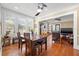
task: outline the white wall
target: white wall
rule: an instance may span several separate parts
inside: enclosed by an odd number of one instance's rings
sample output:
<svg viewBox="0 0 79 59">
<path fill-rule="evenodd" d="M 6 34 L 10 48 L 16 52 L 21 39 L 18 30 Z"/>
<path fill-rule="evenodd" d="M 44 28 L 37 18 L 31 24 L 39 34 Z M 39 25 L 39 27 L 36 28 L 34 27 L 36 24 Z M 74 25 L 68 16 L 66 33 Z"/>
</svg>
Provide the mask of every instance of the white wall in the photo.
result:
<svg viewBox="0 0 79 59">
<path fill-rule="evenodd" d="M 77 44 L 79 47 L 79 9 L 78 7 L 77 14 Z"/>
<path fill-rule="evenodd" d="M 1 4 L 0 6 L 0 56 L 2 52 L 1 41 Z"/>
<path fill-rule="evenodd" d="M 55 22 L 55 24 L 61 24 L 61 28 L 73 28 L 73 20 L 69 21 L 65 21 L 61 22 Z"/>
</svg>

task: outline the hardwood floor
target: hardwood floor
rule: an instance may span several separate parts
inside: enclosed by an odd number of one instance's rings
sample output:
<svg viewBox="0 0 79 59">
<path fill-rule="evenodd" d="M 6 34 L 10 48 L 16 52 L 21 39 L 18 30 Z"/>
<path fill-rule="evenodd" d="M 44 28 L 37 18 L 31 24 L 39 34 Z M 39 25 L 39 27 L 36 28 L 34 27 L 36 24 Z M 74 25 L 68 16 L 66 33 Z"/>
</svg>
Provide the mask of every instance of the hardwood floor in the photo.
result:
<svg viewBox="0 0 79 59">
<path fill-rule="evenodd" d="M 43 53 L 42 51 L 41 56 L 79 56 L 79 50 L 73 49 L 73 46 L 67 42 L 65 41 L 63 41 L 62 44 L 58 43 L 51 44 L 53 45 L 49 48 L 48 49 L 46 52 L 44 49 L 43 47 Z M 23 51 L 21 52 L 18 48 L 18 44 L 14 44 L 14 45 L 7 46 L 3 48 L 2 55 L 5 56 L 24 56 L 25 52 L 24 54 L 25 51 L 25 48 L 23 46 Z"/>
</svg>

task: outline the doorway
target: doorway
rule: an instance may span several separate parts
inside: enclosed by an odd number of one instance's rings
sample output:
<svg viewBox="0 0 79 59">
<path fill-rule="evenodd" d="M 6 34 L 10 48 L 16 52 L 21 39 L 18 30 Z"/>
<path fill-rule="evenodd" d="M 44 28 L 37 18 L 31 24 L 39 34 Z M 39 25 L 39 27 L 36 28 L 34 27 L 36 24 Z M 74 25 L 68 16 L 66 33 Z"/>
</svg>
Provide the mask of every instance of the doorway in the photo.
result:
<svg viewBox="0 0 79 59">
<path fill-rule="evenodd" d="M 41 23 L 47 23 L 48 24 L 46 29 L 47 29 L 47 32 L 49 32 L 52 33 L 52 25 L 51 24 L 54 24 L 56 22 L 57 24 L 60 24 L 59 28 L 60 27 L 60 31 L 61 33 L 59 33 L 65 35 L 65 38 L 68 37 L 68 39 L 70 39 L 70 40 L 68 40 L 68 43 L 71 44 L 74 47 L 75 43 L 74 43 L 75 41 L 74 41 L 74 37 L 75 39 L 78 39 L 76 38 L 76 35 L 74 35 L 74 33 L 76 34 L 77 32 L 76 32 L 76 28 L 74 28 L 75 27 L 75 24 L 74 23 L 76 23 L 74 22 L 74 19 L 77 19 L 75 18 L 75 12 L 70 12 L 70 13 L 67 13 L 63 15 L 60 15 L 55 17 L 52 17 L 52 19 L 46 20 L 40 22 L 40 25 Z M 61 19 L 55 21 L 54 19 L 62 18 L 62 20 L 63 20 L 63 18 L 67 18 L 68 17 L 72 18 L 70 20 L 69 19 L 65 19 L 64 21 L 61 21 Z M 41 27 L 40 27 L 40 34 L 42 31 L 41 31 Z M 64 22 L 68 24 L 65 25 Z M 62 26 L 62 24 L 61 23 L 63 23 L 64 25 Z M 56 30 L 56 29 L 53 29 L 53 30 Z M 71 23 L 71 25 L 69 25 Z M 63 26 L 65 26 L 64 28 Z M 49 28 L 51 28 L 50 30 Z M 53 22 L 53 23 L 50 23 Z M 49 26 L 49 25 L 51 25 Z M 53 21 L 52 20 L 53 20 Z"/>
</svg>

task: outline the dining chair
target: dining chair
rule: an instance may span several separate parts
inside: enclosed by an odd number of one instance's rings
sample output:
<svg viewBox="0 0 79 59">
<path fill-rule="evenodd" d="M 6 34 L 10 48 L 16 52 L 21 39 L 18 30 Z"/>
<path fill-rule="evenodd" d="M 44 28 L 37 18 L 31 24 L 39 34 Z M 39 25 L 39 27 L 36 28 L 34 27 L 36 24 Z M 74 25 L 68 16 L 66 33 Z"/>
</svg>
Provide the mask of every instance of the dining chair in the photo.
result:
<svg viewBox="0 0 79 59">
<path fill-rule="evenodd" d="M 36 42 L 37 40 L 32 41 L 31 39 L 30 41 L 30 34 L 28 33 L 24 33 L 24 37 L 26 42 L 26 48 L 25 55 L 29 54 L 30 55 L 35 56 L 33 55 L 37 55 L 37 52 L 39 56 L 40 54 L 40 47 L 38 43 Z M 37 50 L 38 48 L 38 52 Z"/>
<path fill-rule="evenodd" d="M 39 39 L 37 43 L 41 46 L 41 53 L 43 49 L 42 48 L 45 43 L 45 50 L 47 50 L 47 37 L 43 37 Z"/>
<path fill-rule="evenodd" d="M 12 39 L 8 36 L 5 36 L 2 38 L 3 44 L 2 48 L 3 47 L 10 45 L 10 40 Z"/>
<path fill-rule="evenodd" d="M 24 37 L 21 36 L 20 32 L 17 33 L 18 40 L 19 38 L 18 44 L 19 42 L 19 47 L 21 50 L 22 53 L 22 49 L 24 42 L 25 44 L 25 40 Z"/>
<path fill-rule="evenodd" d="M 21 41 L 20 43 L 21 38 L 19 37 L 21 37 L 20 32 L 17 33 L 18 43 L 18 48 L 20 48 L 20 45 Z"/>
<path fill-rule="evenodd" d="M 31 46 L 30 35 L 29 33 L 24 33 L 25 45 L 25 50 L 26 48 L 25 53 L 26 56 L 28 54 L 28 50 L 30 55 L 31 53 Z"/>
<path fill-rule="evenodd" d="M 6 31 L 6 33 L 2 38 L 3 46 L 4 46 L 10 45 L 11 41 L 10 43 L 11 40 L 11 37 L 9 36 L 10 32 L 11 31 Z"/>
</svg>

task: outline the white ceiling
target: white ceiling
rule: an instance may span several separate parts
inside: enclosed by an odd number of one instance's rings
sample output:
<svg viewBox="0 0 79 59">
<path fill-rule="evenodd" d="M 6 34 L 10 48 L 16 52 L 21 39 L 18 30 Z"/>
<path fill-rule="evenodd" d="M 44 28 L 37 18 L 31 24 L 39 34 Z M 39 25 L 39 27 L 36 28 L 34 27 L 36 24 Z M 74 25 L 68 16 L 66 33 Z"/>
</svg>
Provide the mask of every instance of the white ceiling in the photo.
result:
<svg viewBox="0 0 79 59">
<path fill-rule="evenodd" d="M 32 17 L 34 17 L 34 16 L 37 12 L 37 5 L 39 4 L 35 3 L 2 3 L 2 6 L 17 12 L 24 13 L 22 14 L 28 15 Z M 48 14 L 51 13 L 58 11 L 61 11 L 62 9 L 66 9 L 70 7 L 70 8 L 79 4 L 75 3 L 45 3 L 47 6 L 47 10 L 43 10 L 39 16 L 40 17 Z"/>
<path fill-rule="evenodd" d="M 54 23 L 57 22 L 66 22 L 64 21 L 68 22 L 71 21 L 69 22 L 73 22 L 73 14 L 71 14 L 69 15 L 64 16 L 57 18 L 62 20 L 60 21 L 54 19 L 56 18 L 52 19 L 50 19 L 42 22 Z"/>
</svg>

